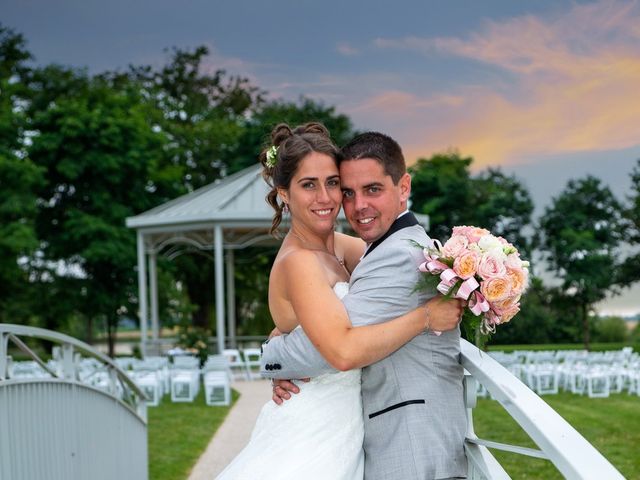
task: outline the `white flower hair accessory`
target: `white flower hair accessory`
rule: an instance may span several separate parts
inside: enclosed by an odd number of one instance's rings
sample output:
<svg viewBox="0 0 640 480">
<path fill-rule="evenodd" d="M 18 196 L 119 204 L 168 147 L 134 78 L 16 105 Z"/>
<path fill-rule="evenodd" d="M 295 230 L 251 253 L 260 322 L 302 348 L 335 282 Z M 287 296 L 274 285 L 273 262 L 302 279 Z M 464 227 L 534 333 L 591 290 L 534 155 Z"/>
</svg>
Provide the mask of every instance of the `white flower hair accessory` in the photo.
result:
<svg viewBox="0 0 640 480">
<path fill-rule="evenodd" d="M 277 148 L 274 144 L 267 150 L 266 155 L 266 160 L 265 164 L 270 168 L 272 168 L 276 165 L 277 159 Z"/>
</svg>

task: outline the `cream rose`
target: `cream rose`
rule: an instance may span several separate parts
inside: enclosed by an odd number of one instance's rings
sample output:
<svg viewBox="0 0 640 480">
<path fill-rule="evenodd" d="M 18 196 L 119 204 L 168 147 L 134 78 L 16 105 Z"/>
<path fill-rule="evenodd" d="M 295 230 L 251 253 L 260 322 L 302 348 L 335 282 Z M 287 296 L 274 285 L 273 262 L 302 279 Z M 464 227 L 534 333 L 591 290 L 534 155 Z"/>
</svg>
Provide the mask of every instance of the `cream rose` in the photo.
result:
<svg viewBox="0 0 640 480">
<path fill-rule="evenodd" d="M 507 268 L 507 275 L 511 282 L 512 286 L 512 290 L 515 294 L 519 294 L 523 292 L 527 287 L 528 277 L 522 269 L 517 269 Z"/>
<path fill-rule="evenodd" d="M 485 280 L 481 285 L 481 293 L 484 295 L 485 299 L 491 303 L 501 301 L 507 299 L 511 293 L 511 282 L 509 278 L 505 276 L 501 277 L 496 277 Z"/>
</svg>

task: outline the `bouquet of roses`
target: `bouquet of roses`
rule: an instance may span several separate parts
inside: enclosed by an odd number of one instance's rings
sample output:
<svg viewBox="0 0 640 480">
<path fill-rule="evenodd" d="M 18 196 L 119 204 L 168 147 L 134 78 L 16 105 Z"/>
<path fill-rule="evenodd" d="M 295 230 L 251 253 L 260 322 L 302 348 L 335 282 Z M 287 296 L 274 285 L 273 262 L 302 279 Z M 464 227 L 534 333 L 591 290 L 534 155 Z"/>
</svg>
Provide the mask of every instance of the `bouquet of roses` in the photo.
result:
<svg viewBox="0 0 640 480">
<path fill-rule="evenodd" d="M 485 229 L 471 226 L 458 226 L 453 228 L 452 237 L 443 245 L 435 239 L 430 247 L 422 247 L 426 261 L 419 266 L 420 271 L 427 273 L 418 287 L 434 286 L 442 294 L 465 300 L 468 303 L 461 320 L 468 337 L 478 330 L 485 336 L 495 332 L 496 325 L 508 322 L 520 311 L 520 298 L 528 284 L 528 273 L 529 262 L 521 259 L 518 250 L 504 239 L 493 235 Z"/>
</svg>

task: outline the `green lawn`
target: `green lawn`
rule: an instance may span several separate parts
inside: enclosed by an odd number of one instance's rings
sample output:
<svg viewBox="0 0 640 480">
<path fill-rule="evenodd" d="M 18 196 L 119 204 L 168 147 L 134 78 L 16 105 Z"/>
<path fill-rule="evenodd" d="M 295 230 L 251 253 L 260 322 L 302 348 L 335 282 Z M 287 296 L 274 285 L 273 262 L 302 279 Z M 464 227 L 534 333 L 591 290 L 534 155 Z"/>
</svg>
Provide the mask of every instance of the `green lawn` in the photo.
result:
<svg viewBox="0 0 640 480">
<path fill-rule="evenodd" d="M 203 453 L 211 438 L 226 416 L 231 407 L 206 406 L 204 399 L 204 392 L 202 388 L 194 403 L 173 403 L 168 395 L 164 396 L 161 404 L 157 407 L 148 407 L 148 438 L 149 460 L 149 480 L 186 480 L 189 472 L 199 457 Z M 233 391 L 233 403 L 237 400 L 238 396 L 237 392 Z"/>
<path fill-rule="evenodd" d="M 568 393 L 563 393 L 556 395 L 546 395 L 542 398 L 591 443 L 628 479 L 640 479 L 640 455 L 637 450 L 640 445 L 640 397 L 624 393 L 605 398 L 591 398 Z M 474 426 L 479 437 L 504 443 L 537 448 L 534 444 L 517 424 L 496 401 L 485 399 L 478 399 L 478 405 L 474 410 Z M 493 450 L 493 453 L 513 479 L 562 479 L 562 476 L 549 461 L 527 457 Z"/>
</svg>

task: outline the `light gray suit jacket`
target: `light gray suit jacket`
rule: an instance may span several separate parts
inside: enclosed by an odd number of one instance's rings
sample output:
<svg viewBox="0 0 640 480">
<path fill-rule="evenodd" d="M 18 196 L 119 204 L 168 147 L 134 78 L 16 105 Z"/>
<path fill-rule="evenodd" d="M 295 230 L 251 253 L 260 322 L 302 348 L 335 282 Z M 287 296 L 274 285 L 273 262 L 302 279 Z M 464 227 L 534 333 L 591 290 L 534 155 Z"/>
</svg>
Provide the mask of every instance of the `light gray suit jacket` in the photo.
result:
<svg viewBox="0 0 640 480">
<path fill-rule="evenodd" d="M 458 328 L 438 336 L 432 333 L 421 334 L 386 358 L 363 369 L 362 378 L 362 395 L 365 424 L 365 480 L 414 479 L 429 480 L 454 477 L 466 477 L 467 465 L 463 445 L 466 429 L 466 420 L 462 385 L 463 369 L 459 362 L 460 348 L 460 333 Z M 420 274 L 417 268 L 423 253 L 411 241 L 426 245 L 429 239 L 421 226 L 415 225 L 394 232 L 365 257 L 352 272 L 349 292 L 343 299 L 353 325 L 359 326 L 385 322 L 407 313 L 436 293 L 427 294 L 414 292 Z M 320 355 L 301 329 L 296 329 L 290 334 L 273 338 L 263 346 L 261 372 L 264 377 L 286 379 L 312 377 L 335 370 Z M 326 428 L 340 428 L 329 424 Z"/>
</svg>

